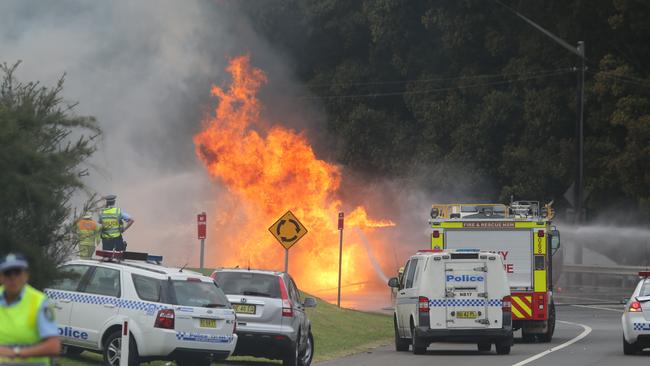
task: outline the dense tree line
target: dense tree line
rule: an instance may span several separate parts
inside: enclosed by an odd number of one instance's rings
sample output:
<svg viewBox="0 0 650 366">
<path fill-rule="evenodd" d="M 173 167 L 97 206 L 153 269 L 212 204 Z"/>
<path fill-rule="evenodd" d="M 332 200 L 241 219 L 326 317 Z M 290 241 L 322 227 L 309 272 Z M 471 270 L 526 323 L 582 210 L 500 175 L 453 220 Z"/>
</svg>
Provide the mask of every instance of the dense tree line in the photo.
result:
<svg viewBox="0 0 650 366">
<path fill-rule="evenodd" d="M 405 177 L 424 170 L 429 172 L 428 188 L 439 191 L 450 189 L 462 179 L 486 199 L 507 201 L 511 195 L 521 198 L 554 199 L 562 206 L 568 203 L 561 198 L 574 180 L 577 58 L 493 0 L 270 0 L 244 3 L 244 11 L 251 16 L 257 30 L 291 59 L 293 68 L 322 104 L 328 115 L 327 129 L 341 142 L 336 148 L 336 157 L 343 165 L 371 176 Z M 570 43 L 586 41 L 587 58 L 585 122 L 585 164 L 586 205 L 593 213 L 606 208 L 633 207 L 647 216 L 650 211 L 650 27 L 650 3 L 636 0 L 569 0 L 565 1 L 503 0 L 506 5 L 516 9 Z"/>
<path fill-rule="evenodd" d="M 32 284 L 41 289 L 57 275 L 56 265 L 67 258 L 75 248 L 74 221 L 70 200 L 75 192 L 83 188 L 81 178 L 85 173 L 82 163 L 95 151 L 95 138 L 101 133 L 94 118 L 75 115 L 74 110 L 76 104 L 67 102 L 62 98 L 63 78 L 53 87 L 45 87 L 36 82 L 20 82 L 14 76 L 19 64 L 0 64 L 0 256 L 14 250 L 27 255 L 31 263 Z"/>
</svg>

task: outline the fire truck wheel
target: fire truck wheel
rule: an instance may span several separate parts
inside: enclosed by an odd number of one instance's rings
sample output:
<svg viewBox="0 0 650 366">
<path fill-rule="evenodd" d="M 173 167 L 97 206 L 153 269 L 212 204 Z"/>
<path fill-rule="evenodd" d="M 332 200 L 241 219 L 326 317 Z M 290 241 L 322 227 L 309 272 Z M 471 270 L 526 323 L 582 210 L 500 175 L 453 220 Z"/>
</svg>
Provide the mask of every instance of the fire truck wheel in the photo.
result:
<svg viewBox="0 0 650 366">
<path fill-rule="evenodd" d="M 554 302 L 552 300 L 549 309 L 549 311 L 547 331 L 546 333 L 539 335 L 539 337 L 540 341 L 546 343 L 551 342 L 554 332 L 556 320 L 556 315 Z"/>
<path fill-rule="evenodd" d="M 491 349 L 491 343 L 478 343 L 478 351 L 483 352 L 489 352 Z"/>
<path fill-rule="evenodd" d="M 522 329 L 522 339 L 524 342 L 525 343 L 534 343 L 536 340 L 536 336 L 535 334 L 531 334 L 526 332 Z"/>
</svg>

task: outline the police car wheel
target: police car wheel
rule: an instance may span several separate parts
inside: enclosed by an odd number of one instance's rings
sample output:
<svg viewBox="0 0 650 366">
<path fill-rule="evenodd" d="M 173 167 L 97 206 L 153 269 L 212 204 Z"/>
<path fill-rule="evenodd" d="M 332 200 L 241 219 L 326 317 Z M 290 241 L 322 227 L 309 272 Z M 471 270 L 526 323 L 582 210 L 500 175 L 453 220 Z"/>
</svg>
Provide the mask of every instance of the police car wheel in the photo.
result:
<svg viewBox="0 0 650 366">
<path fill-rule="evenodd" d="M 103 359 L 106 366 L 119 366 L 121 351 L 121 331 L 117 331 L 109 335 L 103 347 Z M 129 346 L 129 366 L 137 366 L 140 364 L 137 346 L 134 338 L 130 335 Z"/>
<path fill-rule="evenodd" d="M 507 341 L 503 341 L 499 342 L 496 343 L 496 350 L 497 354 L 501 355 L 505 355 L 510 354 L 511 348 L 511 342 L 512 341 L 508 340 Z"/>
<path fill-rule="evenodd" d="M 636 354 L 639 350 L 635 343 L 628 343 L 624 336 L 623 338 L 623 351 L 625 355 L 632 355 Z"/>
<path fill-rule="evenodd" d="M 396 351 L 400 352 L 404 352 L 409 351 L 409 343 L 408 339 L 402 338 L 400 336 L 398 331 L 396 319 L 394 317 L 394 321 L 395 343 L 395 347 Z"/>
</svg>

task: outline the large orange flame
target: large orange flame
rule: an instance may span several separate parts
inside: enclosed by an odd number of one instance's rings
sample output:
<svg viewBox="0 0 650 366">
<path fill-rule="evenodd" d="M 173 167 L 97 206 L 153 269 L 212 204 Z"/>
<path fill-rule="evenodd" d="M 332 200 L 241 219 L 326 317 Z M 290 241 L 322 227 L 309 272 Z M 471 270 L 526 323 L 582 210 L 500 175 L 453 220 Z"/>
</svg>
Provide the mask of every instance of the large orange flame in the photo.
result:
<svg viewBox="0 0 650 366">
<path fill-rule="evenodd" d="M 205 120 L 202 131 L 194 137 L 197 154 L 212 176 L 224 184 L 237 206 L 235 210 L 214 210 L 217 216 L 211 223 L 209 230 L 217 234 L 218 238 L 212 241 L 219 253 L 212 263 L 224 266 L 250 266 L 256 268 L 283 269 L 284 251 L 266 229 L 288 210 L 292 210 L 310 232 L 290 250 L 290 272 L 306 291 L 328 291 L 337 288 L 338 272 L 338 243 L 337 214 L 343 205 L 338 196 L 342 172 L 337 166 L 317 158 L 305 135 L 264 120 L 261 114 L 262 106 L 256 94 L 267 78 L 260 69 L 250 67 L 249 56 L 241 56 L 231 60 L 227 70 L 232 76 L 232 81 L 227 90 L 213 85 L 211 94 L 219 99 L 214 114 Z M 363 246 L 346 242 L 344 252 L 344 283 L 361 283 L 357 290 L 377 277 L 366 260 L 367 255 Z M 358 207 L 347 216 L 346 227 L 355 226 L 364 230 L 393 225 L 390 220 L 371 221 L 363 207 Z"/>
</svg>

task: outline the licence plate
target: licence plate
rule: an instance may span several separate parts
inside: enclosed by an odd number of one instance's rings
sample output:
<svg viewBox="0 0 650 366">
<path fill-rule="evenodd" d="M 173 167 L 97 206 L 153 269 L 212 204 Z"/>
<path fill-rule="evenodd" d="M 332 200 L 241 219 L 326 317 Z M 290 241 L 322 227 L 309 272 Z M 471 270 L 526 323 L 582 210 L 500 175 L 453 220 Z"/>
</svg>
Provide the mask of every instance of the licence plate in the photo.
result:
<svg viewBox="0 0 650 366">
<path fill-rule="evenodd" d="M 200 319 L 200 327 L 207 328 L 216 328 L 216 319 L 202 319 L 204 318 Z"/>
<path fill-rule="evenodd" d="M 233 304 L 232 306 L 236 313 L 249 314 L 255 314 L 256 310 L 256 306 L 255 305 L 241 304 Z"/>
<path fill-rule="evenodd" d="M 474 319 L 477 317 L 477 313 L 474 311 L 457 311 L 456 313 L 456 317 L 460 319 Z"/>
</svg>

